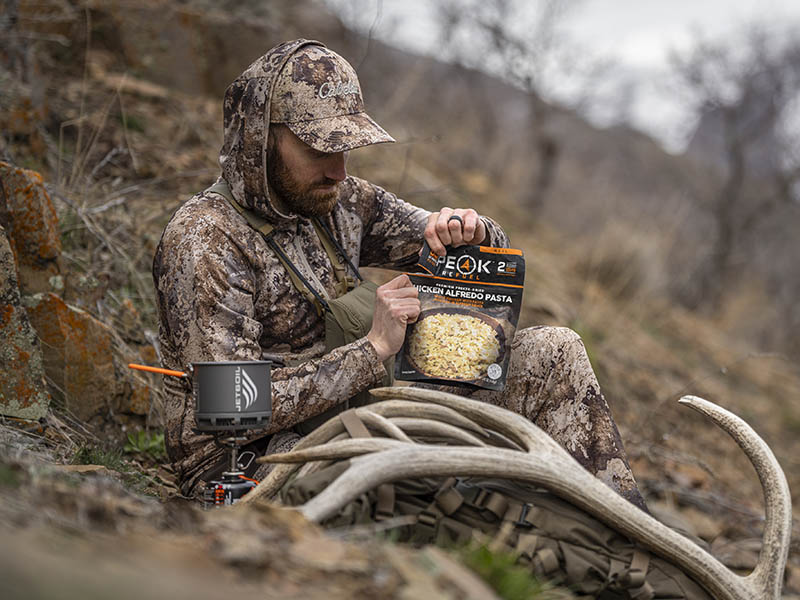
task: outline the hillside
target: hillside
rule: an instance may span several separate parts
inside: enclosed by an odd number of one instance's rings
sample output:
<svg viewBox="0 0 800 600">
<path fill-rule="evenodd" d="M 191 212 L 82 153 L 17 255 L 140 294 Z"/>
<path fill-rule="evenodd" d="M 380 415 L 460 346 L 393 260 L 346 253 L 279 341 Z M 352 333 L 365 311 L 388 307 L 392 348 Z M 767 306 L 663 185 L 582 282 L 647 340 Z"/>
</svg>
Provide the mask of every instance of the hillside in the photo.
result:
<svg viewBox="0 0 800 600">
<path fill-rule="evenodd" d="M 544 201 L 530 196 L 540 168 L 530 116 L 531 97 L 487 75 L 406 53 L 355 35 L 314 2 L 92 1 L 48 0 L 40 3 L 18 2 L 20 38 L 7 37 L 0 62 L 0 160 L 41 174 L 57 210 L 62 254 L 76 291 L 67 299 L 112 328 L 128 347 L 156 361 L 152 343 L 156 327 L 150 271 L 152 256 L 164 224 L 181 202 L 214 181 L 221 138 L 221 95 L 226 85 L 252 60 L 279 41 L 296 37 L 318 38 L 357 65 L 369 111 L 399 142 L 354 152 L 348 165 L 353 174 L 364 177 L 425 208 L 468 204 L 501 222 L 526 257 L 528 275 L 520 326 L 550 324 L 571 327 L 581 334 L 621 432 L 637 478 L 653 511 L 682 520 L 720 553 L 735 553 L 744 568 L 753 558 L 751 539 L 760 537 L 763 509 L 758 479 L 741 452 L 724 434 L 675 402 L 684 394 L 702 395 L 744 417 L 772 447 L 796 495 L 800 484 L 800 368 L 773 344 L 784 332 L 766 335 L 777 314 L 768 290 L 754 282 L 731 291 L 720 313 L 692 312 L 674 302 L 674 289 L 693 286 L 684 267 L 700 251 L 704 215 L 693 212 L 690 191 L 705 185 L 697 167 L 686 158 L 665 155 L 651 139 L 622 127 L 598 131 L 570 111 L 550 106 L 547 130 L 558 141 L 559 161 Z M 48 543 L 48 527 L 60 523 L 58 543 L 72 549 L 74 530 L 86 563 L 47 554 L 46 561 L 57 572 L 85 569 L 115 546 L 115 534 L 126 540 L 122 552 L 133 557 L 149 535 L 161 540 L 164 557 L 183 551 L 157 534 L 159 520 L 181 519 L 182 509 L 135 496 L 81 521 L 81 507 L 108 484 L 30 467 L 25 451 L 45 462 L 70 463 L 78 447 L 114 445 L 135 429 L 159 430 L 162 406 L 155 388 L 150 408 L 134 418 L 99 418 L 83 428 L 52 408 L 65 427 L 19 436 L 3 423 L 0 487 L 6 500 L 16 495 L 9 480 L 30 489 L 8 505 L 5 529 L 25 551 L 0 555 L 0 572 L 10 572 Z M 288 597 L 322 597 L 326 577 L 337 569 L 321 560 L 305 545 L 282 564 L 293 576 L 274 568 L 269 576 Z M 339 550 L 362 556 L 362 570 L 350 578 L 338 571 L 335 597 L 347 597 L 380 581 L 387 598 L 400 588 L 383 580 L 364 546 Z M 179 526 L 185 544 L 214 535 L 215 516 L 206 521 Z M 276 525 L 271 514 L 247 517 L 280 528 L 298 527 L 293 544 L 321 535 L 293 523 Z M 800 556 L 795 545 L 790 561 L 787 592 L 800 593 Z M 239 564 L 234 547 L 218 581 L 233 581 L 250 567 Z M 139 455 L 135 467 L 159 474 L 157 462 Z M 115 475 L 123 489 L 108 496 L 128 498 L 130 477 Z M 26 500 L 42 512 L 59 517 L 26 517 Z M 45 493 L 49 480 L 62 481 L 51 496 Z M 124 563 L 119 568 L 132 583 L 136 577 Z M 150 560 L 143 568 L 156 573 L 160 565 Z M 70 505 L 69 486 L 81 488 Z M 297 587 L 308 574 L 309 588 Z M 269 540 L 247 540 L 269 547 Z"/>
</svg>

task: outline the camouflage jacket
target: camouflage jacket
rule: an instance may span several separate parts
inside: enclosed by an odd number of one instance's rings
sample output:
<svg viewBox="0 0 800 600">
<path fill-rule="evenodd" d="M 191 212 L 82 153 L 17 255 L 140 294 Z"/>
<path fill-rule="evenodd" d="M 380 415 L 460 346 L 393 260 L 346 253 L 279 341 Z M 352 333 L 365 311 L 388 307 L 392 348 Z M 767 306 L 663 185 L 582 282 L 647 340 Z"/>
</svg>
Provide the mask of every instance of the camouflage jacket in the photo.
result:
<svg viewBox="0 0 800 600">
<path fill-rule="evenodd" d="M 204 191 L 181 206 L 166 226 L 154 259 L 153 272 L 160 323 L 160 338 L 163 367 L 184 371 L 191 362 L 253 360 L 277 356 L 300 365 L 272 370 L 272 422 L 260 435 L 284 430 L 337 404 L 380 382 L 386 372 L 366 337 L 324 354 L 324 320 L 292 283 L 287 271 L 257 231 L 219 194 Z M 285 60 L 307 41 L 301 40 L 280 46 L 254 62 L 226 91 L 224 102 L 224 140 L 219 159 L 223 175 L 236 201 L 275 226 L 274 239 L 308 280 L 319 280 L 329 295 L 334 295 L 334 270 L 310 221 L 296 214 L 284 214 L 271 202 L 266 181 L 266 144 L 269 126 L 270 90 Z M 351 176 L 340 184 L 340 198 L 325 222 L 355 265 L 402 269 L 416 262 L 428 213 L 363 180 Z M 200 474 L 220 461 L 224 452 L 215 445 L 211 436 L 194 433 L 194 405 L 189 381 L 165 376 L 167 449 L 186 493 L 191 492 Z M 487 245 L 507 246 L 507 237 L 496 223 L 484 217 L 488 234 Z"/>
</svg>

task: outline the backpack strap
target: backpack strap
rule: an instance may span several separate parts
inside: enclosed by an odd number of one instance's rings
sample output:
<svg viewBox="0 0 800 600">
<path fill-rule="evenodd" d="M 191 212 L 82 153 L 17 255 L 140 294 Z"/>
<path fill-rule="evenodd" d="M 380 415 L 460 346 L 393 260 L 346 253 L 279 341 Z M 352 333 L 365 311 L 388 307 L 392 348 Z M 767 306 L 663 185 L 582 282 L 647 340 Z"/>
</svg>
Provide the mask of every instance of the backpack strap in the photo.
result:
<svg viewBox="0 0 800 600">
<path fill-rule="evenodd" d="M 650 554 L 636 547 L 634 550 L 630 566 L 626 575 L 627 575 L 630 581 L 630 586 L 627 591 L 632 600 L 651 600 L 655 595 L 653 588 L 645 579 L 649 568 Z"/>
<path fill-rule="evenodd" d="M 354 279 L 347 274 L 347 265 L 351 268 L 359 281 L 363 281 L 363 278 L 335 237 L 325 223 L 318 217 L 314 217 L 311 221 L 334 269 L 334 276 L 337 282 L 337 297 L 341 296 L 356 287 L 357 283 Z"/>
<path fill-rule="evenodd" d="M 351 438 L 369 438 L 371 435 L 366 427 L 356 413 L 354 408 L 343 412 L 339 416 L 341 421 Z"/>
<path fill-rule="evenodd" d="M 390 483 L 380 484 L 376 490 L 377 500 L 375 512 L 375 520 L 380 521 L 389 519 L 395 516 L 395 492 L 393 484 Z M 351 438 L 367 438 L 372 437 L 367 428 L 358 416 L 353 408 L 340 413 L 339 417 L 347 432 Z"/>
<path fill-rule="evenodd" d="M 464 498 L 454 487 L 458 482 L 457 478 L 451 477 L 443 482 L 435 494 L 432 502 L 417 515 L 417 524 L 423 526 L 428 529 L 428 533 L 433 536 L 438 528 L 440 521 L 446 516 L 453 514 L 464 502 Z"/>
</svg>

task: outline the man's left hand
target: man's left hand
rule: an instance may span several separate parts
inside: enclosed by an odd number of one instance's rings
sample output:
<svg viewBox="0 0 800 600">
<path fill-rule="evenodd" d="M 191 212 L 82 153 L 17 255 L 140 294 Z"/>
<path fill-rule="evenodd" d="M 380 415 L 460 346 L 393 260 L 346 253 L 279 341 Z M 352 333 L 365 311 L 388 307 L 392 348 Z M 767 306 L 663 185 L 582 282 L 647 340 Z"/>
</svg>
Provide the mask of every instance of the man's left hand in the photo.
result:
<svg viewBox="0 0 800 600">
<path fill-rule="evenodd" d="M 433 213 L 429 216 L 424 233 L 424 237 L 434 254 L 441 256 L 446 254 L 445 246 L 449 245 L 455 247 L 467 244 L 478 245 L 484 243 L 486 236 L 485 224 L 474 209 L 453 209 L 446 207 L 437 212 Z"/>
</svg>

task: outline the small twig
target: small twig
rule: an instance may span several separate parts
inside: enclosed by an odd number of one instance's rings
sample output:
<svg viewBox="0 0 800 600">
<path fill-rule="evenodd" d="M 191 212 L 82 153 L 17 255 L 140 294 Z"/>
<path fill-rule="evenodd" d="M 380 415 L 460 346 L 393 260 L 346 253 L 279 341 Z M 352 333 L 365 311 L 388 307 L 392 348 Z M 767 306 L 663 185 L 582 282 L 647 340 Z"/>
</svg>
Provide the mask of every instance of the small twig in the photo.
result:
<svg viewBox="0 0 800 600">
<path fill-rule="evenodd" d="M 44 184 L 46 192 L 52 197 L 50 198 L 55 198 L 63 202 L 70 207 L 77 210 L 78 208 L 74 202 L 67 197 L 60 193 L 59 186 L 48 183 Z"/>
<path fill-rule="evenodd" d="M 84 56 L 84 65 L 82 83 L 81 97 L 78 122 L 79 124 L 75 155 L 76 159 L 73 163 L 73 166 L 69 181 L 71 182 L 74 176 L 76 165 L 79 161 L 83 135 L 83 128 L 80 124 L 85 116 L 85 105 L 89 72 L 89 57 L 91 46 L 91 14 L 88 6 L 86 6 L 84 11 L 86 23 L 86 44 Z M 59 143 L 59 156 L 61 149 L 61 143 Z"/>
<path fill-rule="evenodd" d="M 382 16 L 383 8 L 383 4 L 382 0 L 377 0 L 376 12 L 375 17 L 368 31 L 366 45 L 363 57 L 356 68 L 357 73 L 369 55 L 370 48 L 374 33 L 374 31 Z"/>
<path fill-rule="evenodd" d="M 397 186 L 397 193 L 398 197 L 402 197 L 403 193 L 403 187 L 405 183 L 407 178 L 411 154 L 413 149 L 413 145 L 408 145 L 405 153 L 402 172 L 399 182 Z"/>
<path fill-rule="evenodd" d="M 151 179 L 138 182 L 137 183 L 121 189 L 116 192 L 119 195 L 124 195 L 140 191 L 144 187 L 156 185 L 172 180 L 176 179 L 194 177 L 201 175 L 205 175 L 216 172 L 214 169 L 199 169 L 194 171 L 189 171 L 172 175 L 156 177 Z"/>
<path fill-rule="evenodd" d="M 129 136 L 127 124 L 127 115 L 125 109 L 121 92 L 121 89 L 127 77 L 127 73 L 125 73 L 121 79 L 116 92 L 118 98 L 123 124 L 123 133 L 128 152 L 132 162 L 134 172 L 138 175 L 140 171 L 138 161 L 132 147 Z"/>
<path fill-rule="evenodd" d="M 87 214 L 93 215 L 98 214 L 105 211 L 109 209 L 120 205 L 124 203 L 125 199 L 121 197 L 117 197 L 101 205 L 82 210 L 79 210 L 79 212 L 83 212 Z"/>
<path fill-rule="evenodd" d="M 65 47 L 70 47 L 71 45 L 69 38 L 58 34 L 49 34 L 32 32 L 22 31 L 16 31 L 16 37 L 37 40 L 55 42 Z"/>
<path fill-rule="evenodd" d="M 722 497 L 718 494 L 688 490 L 682 487 L 659 482 L 652 482 L 647 484 L 652 490 L 662 493 L 670 493 L 697 507 L 710 512 L 709 505 L 723 508 L 729 511 L 743 515 L 754 521 L 763 522 L 764 516 Z"/>
<path fill-rule="evenodd" d="M 650 444 L 646 444 L 644 451 L 638 454 L 647 456 L 654 455 L 674 461 L 683 464 L 687 464 L 696 465 L 713 477 L 714 472 L 708 464 L 696 457 L 682 452 L 671 450 L 663 446 Z M 634 454 L 629 451 L 629 455 Z"/>
<path fill-rule="evenodd" d="M 89 175 L 90 178 L 93 179 L 97 173 L 117 155 L 126 152 L 126 150 L 117 146 L 109 151 L 106 155 L 92 170 Z"/>
</svg>

